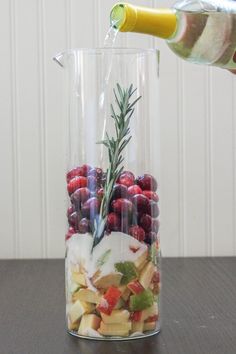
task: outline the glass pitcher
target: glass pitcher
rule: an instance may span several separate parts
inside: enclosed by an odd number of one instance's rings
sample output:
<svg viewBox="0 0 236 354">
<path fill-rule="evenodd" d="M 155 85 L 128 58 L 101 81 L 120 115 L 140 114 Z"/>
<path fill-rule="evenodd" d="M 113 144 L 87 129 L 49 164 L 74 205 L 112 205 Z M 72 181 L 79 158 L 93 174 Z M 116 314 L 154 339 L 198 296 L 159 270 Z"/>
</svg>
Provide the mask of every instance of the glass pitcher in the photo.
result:
<svg viewBox="0 0 236 354">
<path fill-rule="evenodd" d="M 116 49 L 77 49 L 56 55 L 54 59 L 63 69 L 66 75 L 66 87 L 68 102 L 68 142 L 66 179 L 68 195 L 68 208 L 67 212 L 68 228 L 66 235 L 66 310 L 67 328 L 70 334 L 79 337 L 104 340 L 130 339 L 148 336 L 160 332 L 159 310 L 160 304 L 160 250 L 159 227 L 159 190 L 160 170 L 158 82 L 159 54 L 157 50 L 129 49 Z"/>
</svg>

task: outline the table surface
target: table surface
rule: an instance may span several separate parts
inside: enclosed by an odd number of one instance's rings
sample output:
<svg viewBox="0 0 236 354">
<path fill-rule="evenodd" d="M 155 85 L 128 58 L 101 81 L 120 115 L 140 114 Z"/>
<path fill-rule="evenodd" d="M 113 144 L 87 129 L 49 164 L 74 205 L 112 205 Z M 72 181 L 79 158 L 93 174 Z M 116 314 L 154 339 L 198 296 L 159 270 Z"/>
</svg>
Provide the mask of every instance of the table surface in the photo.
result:
<svg viewBox="0 0 236 354">
<path fill-rule="evenodd" d="M 63 260 L 28 260 L 0 261 L 0 354 L 68 354 L 72 353 L 83 354 L 112 354 L 117 353 L 128 354 L 136 354 L 140 353 L 155 354 L 236 354 L 236 258 L 183 258 L 173 259 L 167 258 L 162 260 L 162 301 L 161 306 L 162 328 L 160 334 L 144 339 L 138 339 L 130 341 L 118 341 L 110 342 L 96 341 L 74 338 L 65 332 L 64 264 Z"/>
</svg>

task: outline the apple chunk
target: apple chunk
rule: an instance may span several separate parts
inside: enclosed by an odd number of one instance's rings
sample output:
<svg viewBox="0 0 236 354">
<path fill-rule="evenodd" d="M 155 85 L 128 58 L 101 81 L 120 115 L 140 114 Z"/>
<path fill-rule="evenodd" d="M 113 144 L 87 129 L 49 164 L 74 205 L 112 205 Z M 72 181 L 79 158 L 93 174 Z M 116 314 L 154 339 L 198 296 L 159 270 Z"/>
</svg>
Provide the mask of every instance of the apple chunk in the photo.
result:
<svg viewBox="0 0 236 354">
<path fill-rule="evenodd" d="M 125 310 L 113 310 L 110 315 L 105 315 L 107 314 L 101 313 L 101 315 L 102 319 L 105 324 L 118 323 L 128 322 L 130 314 L 129 311 Z"/>
<path fill-rule="evenodd" d="M 148 288 L 150 284 L 155 271 L 155 266 L 152 262 L 148 262 L 142 270 L 140 274 L 139 282 L 143 287 L 143 288 L 147 289 Z"/>
<path fill-rule="evenodd" d="M 99 293 L 89 289 L 81 289 L 73 295 L 76 300 L 84 301 L 85 302 L 92 303 L 96 304 L 99 303 L 101 296 Z"/>
<path fill-rule="evenodd" d="M 83 302 L 79 300 L 77 300 L 70 308 L 69 313 L 69 317 L 72 324 L 79 320 L 84 313 L 88 313 L 93 311 L 95 307 L 93 304 L 85 302 Z"/>
<path fill-rule="evenodd" d="M 99 328 L 101 320 L 99 317 L 94 314 L 86 314 L 82 316 L 82 317 L 78 331 L 78 334 L 84 335 L 88 334 L 86 333 L 88 329 L 92 329 L 96 330 Z"/>
<path fill-rule="evenodd" d="M 101 320 L 100 327 L 98 330 L 99 333 L 103 335 L 112 336 L 128 336 L 132 326 L 131 323 L 132 322 L 126 322 L 119 324 L 118 323 L 112 324 L 106 324 L 102 321 Z"/>
<path fill-rule="evenodd" d="M 118 287 L 120 285 L 121 277 L 122 279 L 122 274 L 118 273 L 111 273 L 94 279 L 93 282 L 94 286 L 97 288 L 101 288 L 106 289 L 110 287 L 110 286 L 114 286 Z"/>
</svg>

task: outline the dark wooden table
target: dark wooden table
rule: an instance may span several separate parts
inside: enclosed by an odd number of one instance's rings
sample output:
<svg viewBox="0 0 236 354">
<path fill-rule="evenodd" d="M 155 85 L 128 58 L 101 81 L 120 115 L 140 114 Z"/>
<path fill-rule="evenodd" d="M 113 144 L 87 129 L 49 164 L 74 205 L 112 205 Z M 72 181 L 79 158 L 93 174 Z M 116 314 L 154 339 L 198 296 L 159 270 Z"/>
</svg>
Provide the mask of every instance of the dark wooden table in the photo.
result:
<svg viewBox="0 0 236 354">
<path fill-rule="evenodd" d="M 236 258 L 190 258 L 188 259 L 163 259 L 162 264 L 163 285 L 162 298 L 162 330 L 160 334 L 146 339 L 120 342 L 104 342 L 73 338 L 66 333 L 64 315 L 65 308 L 64 291 L 64 260 L 38 260 L 0 261 L 0 354 L 68 354 L 72 353 L 83 354 L 112 354 L 116 353 L 131 354 L 236 354 Z"/>
</svg>

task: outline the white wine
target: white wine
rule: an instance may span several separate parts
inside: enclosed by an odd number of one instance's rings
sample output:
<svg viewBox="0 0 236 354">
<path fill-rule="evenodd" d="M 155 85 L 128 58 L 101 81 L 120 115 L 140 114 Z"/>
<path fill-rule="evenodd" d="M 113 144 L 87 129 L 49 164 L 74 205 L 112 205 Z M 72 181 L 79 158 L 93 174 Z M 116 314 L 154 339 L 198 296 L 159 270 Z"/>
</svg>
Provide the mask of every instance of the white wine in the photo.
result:
<svg viewBox="0 0 236 354">
<path fill-rule="evenodd" d="M 149 34 L 164 38 L 172 51 L 183 59 L 199 64 L 212 65 L 233 70 L 236 69 L 236 1 L 223 0 L 219 1 L 215 0 L 200 1 L 196 0 L 190 0 L 188 1 L 179 1 L 170 9 L 151 9 L 142 7 L 138 7 L 124 3 L 120 3 L 114 6 L 111 15 L 111 25 L 118 28 L 120 32 L 136 32 Z"/>
</svg>

